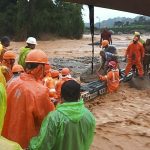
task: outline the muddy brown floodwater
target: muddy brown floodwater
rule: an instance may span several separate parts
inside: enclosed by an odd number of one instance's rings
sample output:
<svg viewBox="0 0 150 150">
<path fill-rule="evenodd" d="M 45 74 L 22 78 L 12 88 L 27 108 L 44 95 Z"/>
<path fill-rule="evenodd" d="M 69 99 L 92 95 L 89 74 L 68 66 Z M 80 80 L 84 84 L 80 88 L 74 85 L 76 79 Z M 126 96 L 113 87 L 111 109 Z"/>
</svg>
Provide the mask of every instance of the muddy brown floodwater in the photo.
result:
<svg viewBox="0 0 150 150">
<path fill-rule="evenodd" d="M 108 94 L 98 97 L 92 101 L 86 102 L 86 106 L 91 110 L 96 118 L 96 127 L 94 140 L 90 150 L 150 150 L 150 85 L 149 80 L 142 81 L 135 79 L 129 83 L 122 83 L 118 92 L 112 94 Z M 73 74 L 76 74 L 78 77 L 83 72 L 90 66 L 91 60 L 91 45 L 87 45 L 91 43 L 91 39 L 89 35 L 84 35 L 82 40 L 77 40 L 57 39 L 49 41 L 38 41 L 37 48 L 43 49 L 49 57 L 50 63 L 57 68 L 62 67 L 67 67 L 71 68 Z M 125 50 L 132 39 L 132 35 L 113 35 L 113 43 L 117 48 L 119 55 L 123 56 Z M 15 51 L 19 54 L 19 48 L 25 46 L 25 42 L 12 42 L 12 46 Z M 95 63 L 98 59 L 100 48 L 97 46 L 95 46 Z M 95 42 L 99 41 L 99 36 L 95 36 Z M 145 40 L 149 37 L 145 35 L 143 38 Z M 139 88 L 139 85 L 141 85 L 142 88 Z"/>
</svg>

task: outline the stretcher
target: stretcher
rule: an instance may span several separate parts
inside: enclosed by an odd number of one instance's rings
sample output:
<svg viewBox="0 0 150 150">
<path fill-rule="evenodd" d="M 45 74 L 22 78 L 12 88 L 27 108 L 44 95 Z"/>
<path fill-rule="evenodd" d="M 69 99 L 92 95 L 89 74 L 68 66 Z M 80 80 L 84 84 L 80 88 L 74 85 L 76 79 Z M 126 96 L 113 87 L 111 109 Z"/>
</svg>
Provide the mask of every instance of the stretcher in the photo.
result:
<svg viewBox="0 0 150 150">
<path fill-rule="evenodd" d="M 86 101 L 96 98 L 97 96 L 105 94 L 106 92 L 107 86 L 106 88 L 106 83 L 103 81 L 97 80 L 99 81 L 95 81 L 87 83 L 81 86 L 81 98 L 85 99 L 83 100 Z M 121 82 L 125 81 L 123 80 L 125 76 L 125 69 L 121 69 L 120 74 L 120 82 Z M 126 82 L 131 80 L 133 76 L 133 73 L 131 72 L 129 72 L 128 76 L 126 78 Z"/>
</svg>

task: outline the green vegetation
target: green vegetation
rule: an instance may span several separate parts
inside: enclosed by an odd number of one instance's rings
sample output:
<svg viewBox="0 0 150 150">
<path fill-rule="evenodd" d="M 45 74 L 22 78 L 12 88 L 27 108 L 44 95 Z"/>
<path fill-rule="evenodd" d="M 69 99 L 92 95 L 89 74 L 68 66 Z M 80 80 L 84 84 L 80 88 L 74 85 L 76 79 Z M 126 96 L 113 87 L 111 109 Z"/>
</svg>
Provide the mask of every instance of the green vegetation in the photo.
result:
<svg viewBox="0 0 150 150">
<path fill-rule="evenodd" d="M 116 33 L 120 32 L 125 33 L 133 33 L 135 31 L 140 31 L 142 33 L 146 32 L 150 32 L 150 22 L 149 18 L 147 21 L 146 18 L 143 16 L 141 16 L 137 19 L 139 20 L 135 20 L 132 22 L 128 22 L 128 21 L 126 22 L 118 21 L 114 23 L 114 27 L 110 29 L 112 30 Z"/>
<path fill-rule="evenodd" d="M 83 33 L 84 28 L 84 24 L 82 18 L 82 5 L 75 4 L 65 3 L 61 0 L 55 0 L 55 3 L 51 0 L 1 0 L 0 3 L 0 36 L 7 35 L 11 36 L 17 40 L 23 40 L 29 36 L 35 36 L 35 37 L 40 39 L 41 35 L 48 34 L 52 36 L 57 36 L 69 38 L 81 38 Z"/>
<path fill-rule="evenodd" d="M 100 31 L 99 31 L 99 23 L 95 23 L 95 34 L 99 34 L 99 32 L 101 32 L 102 32 L 104 25 L 106 26 L 116 34 L 120 33 L 129 34 L 131 33 L 132 34 L 136 31 L 141 32 L 139 33 L 143 33 L 150 32 L 150 18 L 148 17 L 142 16 L 138 16 L 132 19 L 130 18 L 120 17 L 112 19 L 109 19 L 101 22 L 100 25 L 101 26 Z M 85 24 L 84 34 L 85 33 L 90 33 L 90 31 L 89 24 Z M 115 21 L 116 20 L 118 21 Z"/>
<path fill-rule="evenodd" d="M 132 35 L 134 31 L 138 31 L 142 33 L 149 32 L 150 32 L 150 25 L 131 25 L 127 26 L 124 26 L 120 28 L 120 27 L 109 28 L 112 30 L 116 33 L 121 32 L 125 34 L 127 34 L 132 33 Z"/>
</svg>

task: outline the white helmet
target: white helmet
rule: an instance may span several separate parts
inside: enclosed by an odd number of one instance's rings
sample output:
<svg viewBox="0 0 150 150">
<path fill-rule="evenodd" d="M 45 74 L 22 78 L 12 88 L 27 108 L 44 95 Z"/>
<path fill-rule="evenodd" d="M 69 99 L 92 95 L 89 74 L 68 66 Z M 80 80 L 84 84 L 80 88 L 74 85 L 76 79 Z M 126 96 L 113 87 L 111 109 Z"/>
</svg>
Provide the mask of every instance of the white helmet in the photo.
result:
<svg viewBox="0 0 150 150">
<path fill-rule="evenodd" d="M 37 45 L 37 42 L 35 38 L 33 37 L 28 37 L 27 41 L 26 42 L 26 43 L 31 44 Z"/>
</svg>

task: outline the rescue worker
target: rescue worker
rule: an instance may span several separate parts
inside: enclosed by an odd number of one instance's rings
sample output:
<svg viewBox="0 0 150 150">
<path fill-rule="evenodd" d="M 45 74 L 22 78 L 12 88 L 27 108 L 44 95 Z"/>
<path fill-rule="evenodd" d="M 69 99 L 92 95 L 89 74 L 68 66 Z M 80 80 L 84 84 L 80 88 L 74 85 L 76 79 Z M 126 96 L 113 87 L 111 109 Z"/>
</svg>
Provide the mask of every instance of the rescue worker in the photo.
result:
<svg viewBox="0 0 150 150">
<path fill-rule="evenodd" d="M 148 56 L 147 58 L 147 52 L 146 45 L 147 43 L 141 38 L 141 34 L 138 32 L 136 32 L 134 33 L 135 37 L 138 37 L 138 42 L 142 44 L 144 48 L 144 56 L 145 54 L 144 59 L 141 60 L 143 66 L 144 74 L 146 74 L 146 65 L 148 61 L 147 60 Z M 135 70 L 137 72 L 137 69 L 135 65 L 133 65 L 132 69 L 133 67 L 133 72 Z M 148 66 L 148 65 L 147 64 L 147 66 Z M 137 75 L 138 75 L 139 74 L 137 74 Z"/>
<path fill-rule="evenodd" d="M 104 74 L 106 74 L 109 67 L 108 66 L 109 62 L 112 61 L 116 61 L 114 62 L 118 63 L 117 56 L 117 54 L 115 54 L 108 52 L 100 51 L 100 55 L 102 60 L 102 63 L 98 71 L 100 71 L 102 68 L 104 70 Z"/>
<path fill-rule="evenodd" d="M 135 35 L 133 36 L 138 38 L 138 42 L 142 44 L 145 49 L 145 42 L 141 37 L 140 32 L 136 32 L 135 30 L 134 34 Z M 134 66 L 133 64 L 132 69 L 135 77 L 138 76 L 138 70 L 135 64 Z M 144 66 L 143 61 L 145 60 L 141 60 L 143 65 L 144 68 Z M 145 50 L 144 49 L 144 51 L 145 51 Z"/>
<path fill-rule="evenodd" d="M 13 72 L 14 77 L 17 76 L 19 76 L 21 72 L 22 74 L 24 71 L 24 69 L 21 65 L 15 64 L 12 69 L 12 74 Z"/>
<path fill-rule="evenodd" d="M 9 49 L 7 49 L 10 45 L 10 41 L 9 37 L 5 36 L 3 38 L 2 36 L 0 47 L 0 62 L 2 62 L 4 53 Z"/>
<path fill-rule="evenodd" d="M 147 39 L 145 45 L 145 55 L 143 61 L 143 67 L 145 75 L 149 72 L 150 58 L 150 39 Z"/>
<path fill-rule="evenodd" d="M 51 76 L 53 79 L 55 87 L 56 87 L 57 84 L 59 80 L 59 71 L 57 70 L 52 70 L 51 72 Z"/>
<path fill-rule="evenodd" d="M 51 92 L 50 92 L 52 96 L 51 97 L 52 102 L 56 105 L 55 106 L 59 103 L 60 103 L 60 99 L 59 101 L 56 89 L 56 85 L 58 84 L 59 80 L 59 71 L 57 70 L 51 70 L 51 83 L 50 81 L 51 85 L 50 88 L 51 86 L 50 90 L 51 88 Z"/>
<path fill-rule="evenodd" d="M 58 83 L 57 82 L 56 89 L 57 95 L 59 100 L 61 96 L 61 94 L 60 96 L 61 92 L 61 88 L 63 83 L 71 79 L 72 79 L 69 68 L 62 68 Z"/>
<path fill-rule="evenodd" d="M 20 74 L 24 72 L 24 70 L 22 66 L 17 64 L 13 66 L 12 71 L 13 75 L 9 81 L 7 82 L 7 86 L 13 81 L 15 80 L 13 79 L 17 79 L 20 75 Z"/>
<path fill-rule="evenodd" d="M 94 134 L 95 126 L 95 119 L 91 112 L 84 106 L 84 103 L 82 99 L 80 99 L 80 84 L 73 80 L 70 80 L 65 82 L 62 86 L 61 93 L 61 98 L 63 101 L 63 103 L 58 105 L 56 110 L 53 112 L 48 114 L 46 118 L 44 120 L 41 127 L 40 134 L 36 137 L 35 137 L 31 139 L 29 149 L 32 150 L 89 150 L 92 143 Z"/>
<path fill-rule="evenodd" d="M 0 85 L 0 150 L 22 150 L 22 149 L 17 143 L 10 141 L 7 139 L 1 136 L 1 133 L 3 126 L 4 119 L 6 111 L 7 106 L 5 105 L 7 105 L 6 98 L 7 100 L 6 96 L 6 92 L 5 88 L 1 82 Z"/>
<path fill-rule="evenodd" d="M 117 63 L 114 61 L 110 61 L 108 65 L 109 69 L 110 69 L 107 74 L 107 75 L 104 76 L 100 75 L 99 74 L 99 79 L 103 81 L 106 81 L 107 83 L 107 89 L 108 93 L 112 93 L 117 91 L 119 87 L 119 69 L 117 67 Z"/>
<path fill-rule="evenodd" d="M 9 80 L 10 80 L 13 75 L 12 72 L 12 68 L 15 62 L 16 54 L 12 51 L 8 51 L 4 53 L 3 58 L 2 64 L 7 67 L 6 71 L 3 73 L 5 77 L 7 83 Z"/>
<path fill-rule="evenodd" d="M 126 80 L 126 77 L 134 64 L 137 67 L 139 76 L 142 80 L 143 78 L 143 70 L 142 63 L 141 63 L 144 57 L 144 48 L 142 44 L 138 42 L 138 37 L 134 37 L 133 40 L 133 41 L 128 47 L 125 54 L 125 59 L 126 57 L 128 61 L 126 67 L 125 72 L 125 76 L 124 80 Z"/>
<path fill-rule="evenodd" d="M 108 40 L 103 40 L 102 43 L 102 47 L 104 51 L 104 52 L 108 52 L 113 54 L 117 54 L 117 51 L 115 47 L 111 45 L 110 46 Z"/>
<path fill-rule="evenodd" d="M 54 82 L 52 77 L 51 76 L 51 71 L 50 70 L 51 68 L 49 64 L 46 64 L 45 67 L 46 70 L 45 73 L 46 74 L 44 78 L 43 77 L 43 82 L 44 86 L 48 87 L 49 89 L 49 96 L 52 102 L 53 100 L 53 102 L 57 99 L 57 95 Z"/>
<path fill-rule="evenodd" d="M 111 32 L 109 32 L 107 27 L 105 27 L 102 32 L 101 34 L 100 43 L 100 48 L 102 44 L 102 41 L 107 40 L 109 44 L 112 44 Z"/>
<path fill-rule="evenodd" d="M 28 37 L 27 41 L 26 39 L 27 46 L 22 48 L 21 48 L 19 56 L 18 63 L 19 64 L 23 66 L 24 69 L 25 67 L 25 60 L 27 55 L 31 50 L 35 49 L 35 47 L 37 44 L 37 42 L 35 38 L 33 37 Z"/>
<path fill-rule="evenodd" d="M 21 73 L 19 77 L 10 84 L 8 85 L 7 90 L 7 108 L 2 135 L 5 137 L 18 143 L 23 147 L 21 148 L 27 148 L 30 139 L 38 134 L 41 124 L 44 118 L 48 113 L 49 112 L 54 110 L 54 106 L 53 104 L 49 99 L 49 93 L 48 88 L 44 86 L 40 83 L 37 80 L 43 76 L 44 72 L 44 66 L 48 61 L 47 55 L 42 51 L 40 50 L 32 50 L 27 56 L 25 61 L 26 63 L 26 71 L 25 73 Z"/>
</svg>

